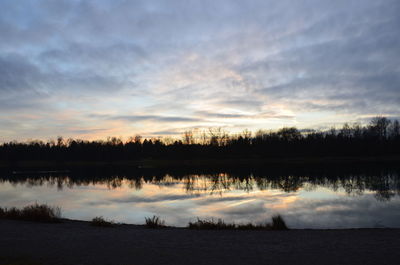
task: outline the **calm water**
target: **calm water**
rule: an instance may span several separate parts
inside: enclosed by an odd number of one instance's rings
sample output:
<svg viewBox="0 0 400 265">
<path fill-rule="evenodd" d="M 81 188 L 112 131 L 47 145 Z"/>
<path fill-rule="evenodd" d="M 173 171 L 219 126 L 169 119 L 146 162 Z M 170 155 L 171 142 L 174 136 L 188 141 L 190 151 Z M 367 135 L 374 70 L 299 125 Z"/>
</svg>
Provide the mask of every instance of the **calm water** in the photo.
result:
<svg viewBox="0 0 400 265">
<path fill-rule="evenodd" d="M 268 221 L 272 215 L 281 214 L 291 228 L 348 228 L 371 227 L 400 227 L 400 179 L 398 171 L 376 170 L 371 173 L 303 173 L 296 175 L 275 173 L 271 174 L 241 173 L 195 174 L 139 173 L 134 174 L 86 172 L 77 174 L 72 172 L 57 173 L 51 172 L 10 172 L 0 177 L 0 207 L 23 206 L 36 202 L 60 206 L 64 217 L 74 219 L 89 220 L 96 216 L 101 216 L 118 222 L 143 224 L 145 217 L 157 215 L 164 219 L 168 225 L 183 226 L 197 218 L 221 218 L 228 222 L 243 223 L 251 222 L 256 223 Z"/>
</svg>

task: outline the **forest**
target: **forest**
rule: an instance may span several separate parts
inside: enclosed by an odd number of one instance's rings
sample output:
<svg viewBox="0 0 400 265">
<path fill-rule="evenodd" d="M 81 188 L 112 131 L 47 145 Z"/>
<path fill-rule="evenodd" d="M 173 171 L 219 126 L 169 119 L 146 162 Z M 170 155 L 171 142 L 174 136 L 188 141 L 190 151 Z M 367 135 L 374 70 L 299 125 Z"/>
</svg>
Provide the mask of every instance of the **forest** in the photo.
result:
<svg viewBox="0 0 400 265">
<path fill-rule="evenodd" d="M 127 161 L 149 159 L 230 159 L 245 159 L 300 157 L 332 157 L 355 156 L 395 156 L 400 154 L 400 126 L 398 120 L 391 120 L 385 117 L 374 117 L 368 124 L 362 125 L 358 123 L 352 124 L 345 123 L 342 128 L 319 131 L 311 129 L 298 129 L 294 127 L 287 127 L 274 131 L 263 130 L 253 133 L 247 130 L 237 134 L 231 134 L 220 128 L 213 128 L 202 131 L 187 131 L 183 133 L 182 138 L 168 141 L 158 138 L 145 139 L 138 135 L 130 138 L 126 141 L 111 136 L 106 140 L 99 140 L 91 141 L 75 139 L 65 139 L 58 137 L 56 141 L 50 140 L 46 142 L 39 140 L 32 140 L 24 142 L 13 141 L 0 144 L 0 161 L 11 163 L 18 161 L 38 161 Z"/>
</svg>

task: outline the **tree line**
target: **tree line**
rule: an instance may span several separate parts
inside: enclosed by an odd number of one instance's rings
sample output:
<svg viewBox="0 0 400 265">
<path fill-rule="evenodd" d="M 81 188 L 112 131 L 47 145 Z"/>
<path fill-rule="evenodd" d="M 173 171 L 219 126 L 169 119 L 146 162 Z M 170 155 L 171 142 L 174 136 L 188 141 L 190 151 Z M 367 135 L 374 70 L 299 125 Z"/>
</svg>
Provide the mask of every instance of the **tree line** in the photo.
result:
<svg viewBox="0 0 400 265">
<path fill-rule="evenodd" d="M 9 162 L 25 160 L 74 161 L 111 161 L 153 159 L 212 159 L 249 158 L 292 157 L 350 156 L 400 155 L 400 126 L 398 120 L 391 120 L 385 117 L 375 117 L 366 125 L 345 123 L 340 129 L 332 128 L 330 130 L 320 131 L 309 129 L 300 130 L 294 127 L 287 127 L 274 131 L 261 130 L 253 134 L 247 130 L 237 134 L 231 134 L 220 128 L 213 128 L 206 131 L 187 131 L 182 135 L 182 139 L 178 139 L 166 141 L 160 138 L 145 139 L 140 136 L 131 137 L 127 141 L 123 141 L 119 138 L 111 137 L 106 140 L 89 141 L 76 139 L 65 139 L 58 137 L 56 141 L 45 141 L 36 140 L 24 142 L 13 141 L 0 144 L 0 160 Z"/>
</svg>

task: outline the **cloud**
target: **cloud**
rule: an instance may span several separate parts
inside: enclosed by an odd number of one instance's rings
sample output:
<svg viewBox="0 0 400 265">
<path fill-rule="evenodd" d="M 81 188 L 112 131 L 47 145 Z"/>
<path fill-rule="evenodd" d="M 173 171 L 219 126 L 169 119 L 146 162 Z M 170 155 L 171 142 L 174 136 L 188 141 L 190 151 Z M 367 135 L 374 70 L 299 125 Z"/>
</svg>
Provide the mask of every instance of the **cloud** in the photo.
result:
<svg viewBox="0 0 400 265">
<path fill-rule="evenodd" d="M 113 116 L 118 123 L 120 135 L 144 132 L 169 132 L 182 130 L 187 124 L 207 127 L 216 126 L 241 129 L 276 128 L 295 125 L 317 127 L 328 122 L 340 123 L 376 114 L 400 116 L 398 108 L 400 101 L 400 69 L 397 57 L 400 52 L 400 4 L 397 0 L 377 1 L 370 0 L 336 1 L 265 1 L 257 0 L 250 3 L 237 1 L 191 1 L 173 0 L 166 3 L 158 1 L 57 1 L 24 1 L 24 5 L 10 0 L 5 0 L 0 3 L 0 34 L 2 38 L 0 45 L 0 108 L 17 117 L 29 111 L 42 116 L 42 122 L 51 114 L 62 116 L 64 112 L 77 111 L 76 122 L 84 125 L 90 113 L 101 113 Z M 21 124 L 30 123 L 32 130 L 43 128 L 41 138 L 49 138 L 57 126 L 49 121 L 42 124 L 25 118 L 17 121 Z M 101 116 L 90 120 L 97 120 L 102 128 L 109 125 Z M 17 136 L 20 127 L 9 128 Z M 131 124 L 138 121 L 146 123 L 139 126 Z M 90 123 L 83 131 L 95 128 Z M 74 124 L 67 124 L 64 129 L 72 128 Z"/>
<path fill-rule="evenodd" d="M 296 227 L 321 228 L 346 228 L 369 227 L 398 227 L 398 215 L 395 209 L 398 202 L 385 203 L 384 205 L 380 204 L 372 194 L 364 195 L 362 199 L 347 197 L 329 200 L 299 201 L 290 206 L 284 216 L 289 226 Z"/>
<path fill-rule="evenodd" d="M 163 131 L 157 131 L 151 132 L 151 135 L 162 135 L 166 136 L 171 135 L 177 135 L 183 133 L 179 131 L 173 131 L 175 130 L 169 131 L 170 130 L 165 130 Z"/>
<path fill-rule="evenodd" d="M 266 210 L 265 205 L 264 207 L 264 202 L 260 201 L 253 201 L 255 202 L 250 202 L 248 203 L 244 202 L 244 204 L 234 207 L 226 208 L 221 211 L 221 215 L 222 214 L 228 217 L 229 219 L 242 218 L 245 216 L 249 216 L 260 215 L 265 214 Z"/>
<path fill-rule="evenodd" d="M 184 194 L 180 195 L 178 194 L 175 194 L 171 195 L 164 195 L 148 197 L 145 197 L 137 195 L 122 197 L 111 199 L 106 202 L 103 201 L 99 202 L 93 202 L 90 204 L 95 205 L 102 204 L 123 203 L 153 203 L 170 201 L 185 200 L 186 200 L 198 197 L 197 196 Z"/>
<path fill-rule="evenodd" d="M 103 45 L 88 43 L 70 43 L 64 47 L 59 47 L 43 51 L 43 52 L 38 55 L 38 58 L 46 68 L 54 69 L 64 74 L 71 71 L 75 74 L 80 72 L 85 73 L 91 73 L 91 75 L 96 75 L 111 78 L 112 76 L 117 77 L 121 75 L 135 75 L 136 67 L 132 67 L 133 62 L 139 65 L 146 62 L 147 55 L 145 50 L 137 44 L 126 42 L 121 43 L 114 43 L 106 45 L 102 44 Z M 119 80 L 121 85 L 121 80 Z"/>
<path fill-rule="evenodd" d="M 239 118 L 248 117 L 248 115 L 239 114 L 225 113 L 213 113 L 205 111 L 197 111 L 196 114 L 198 114 L 200 116 L 215 118 L 222 118 L 226 119 L 233 118 Z"/>
<path fill-rule="evenodd" d="M 283 115 L 276 113 L 273 111 L 264 112 L 253 114 L 244 114 L 224 113 L 215 113 L 204 111 L 198 111 L 194 114 L 208 118 L 227 119 L 269 119 L 273 118 L 282 119 L 290 119 L 294 117 L 291 115 Z"/>
<path fill-rule="evenodd" d="M 113 120 L 123 120 L 131 122 L 146 121 L 150 120 L 160 122 L 165 122 L 169 123 L 178 122 L 197 122 L 202 121 L 201 119 L 185 117 L 172 116 L 168 116 L 148 115 L 117 115 L 115 116 L 109 116 L 108 119 Z"/>
<path fill-rule="evenodd" d="M 109 131 L 108 130 L 110 129 L 102 128 L 97 128 L 93 129 L 70 129 L 69 132 L 72 133 L 81 135 L 82 134 L 95 134 L 99 132 Z"/>
<path fill-rule="evenodd" d="M 43 77 L 43 75 L 37 67 L 28 61 L 23 57 L 19 55 L 15 54 L 8 54 L 6 55 L 0 56 L 0 91 L 2 94 L 8 92 L 22 91 L 26 89 L 33 89 L 32 85 L 40 82 Z"/>
<path fill-rule="evenodd" d="M 247 200 L 248 198 L 241 196 L 227 196 L 229 197 L 218 196 L 220 197 L 212 196 L 208 197 L 203 198 L 197 202 L 195 203 L 198 205 L 206 205 L 216 203 L 225 202 L 223 203 L 232 202 L 238 202 Z"/>
</svg>

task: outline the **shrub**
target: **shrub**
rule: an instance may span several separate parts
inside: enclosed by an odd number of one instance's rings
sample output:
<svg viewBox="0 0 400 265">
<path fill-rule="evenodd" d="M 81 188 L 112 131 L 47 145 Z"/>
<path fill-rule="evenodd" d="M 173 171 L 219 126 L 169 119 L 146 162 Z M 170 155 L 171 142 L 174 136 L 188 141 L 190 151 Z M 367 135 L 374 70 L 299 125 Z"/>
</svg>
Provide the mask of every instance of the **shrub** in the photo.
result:
<svg viewBox="0 0 400 265">
<path fill-rule="evenodd" d="M 10 208 L 0 208 L 0 217 L 3 218 L 8 219 L 23 220 L 39 222 L 59 222 L 61 218 L 61 209 L 58 207 L 52 207 L 45 204 L 40 204 L 42 205 L 36 203 L 32 205 L 26 206 L 22 209 L 18 209 L 14 207 Z"/>
<path fill-rule="evenodd" d="M 274 230 L 288 230 L 288 228 L 285 222 L 281 216 L 279 215 L 277 215 L 272 217 L 272 222 L 271 229 Z"/>
<path fill-rule="evenodd" d="M 113 223 L 115 222 L 106 220 L 101 216 L 97 217 L 96 217 L 92 219 L 90 223 L 92 226 L 107 227 L 111 227 L 115 224 Z"/>
</svg>

